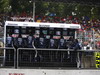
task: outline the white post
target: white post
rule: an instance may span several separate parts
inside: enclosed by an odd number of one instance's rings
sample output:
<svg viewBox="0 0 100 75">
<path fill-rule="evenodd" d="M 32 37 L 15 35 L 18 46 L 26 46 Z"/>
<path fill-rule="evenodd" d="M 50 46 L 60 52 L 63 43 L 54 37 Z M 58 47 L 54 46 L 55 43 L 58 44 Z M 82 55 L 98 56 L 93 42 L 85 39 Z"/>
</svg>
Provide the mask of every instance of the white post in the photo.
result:
<svg viewBox="0 0 100 75">
<path fill-rule="evenodd" d="M 75 39 L 77 39 L 77 31 L 75 29 Z"/>
<path fill-rule="evenodd" d="M 6 23 L 5 21 L 4 30 L 4 48 L 6 47 Z M 4 56 L 3 63 L 3 67 L 5 64 L 5 56 L 6 50 L 4 49 Z"/>
<path fill-rule="evenodd" d="M 33 1 L 33 23 L 35 20 L 35 1 Z"/>
</svg>

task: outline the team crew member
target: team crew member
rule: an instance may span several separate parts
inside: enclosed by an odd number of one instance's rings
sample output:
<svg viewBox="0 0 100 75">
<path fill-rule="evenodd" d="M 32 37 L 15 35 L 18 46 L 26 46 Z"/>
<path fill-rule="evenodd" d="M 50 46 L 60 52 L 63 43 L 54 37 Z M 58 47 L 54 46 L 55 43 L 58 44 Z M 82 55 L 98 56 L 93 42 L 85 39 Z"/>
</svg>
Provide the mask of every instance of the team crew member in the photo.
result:
<svg viewBox="0 0 100 75">
<path fill-rule="evenodd" d="M 32 62 L 30 61 L 34 62 L 35 61 L 35 57 L 37 57 L 37 53 L 36 50 L 32 50 L 34 51 L 22 51 L 23 55 L 23 58 L 21 59 L 25 59 L 22 61 L 29 61 Z M 25 46 L 28 48 L 35 48 L 34 43 L 34 39 L 32 35 L 31 34 L 27 36 L 28 37 L 24 39 L 24 44 L 27 44 Z M 31 55 L 31 59 L 29 58 Z M 31 53 L 30 54 L 30 52 L 31 52 Z"/>
<path fill-rule="evenodd" d="M 56 49 L 58 48 L 57 40 L 55 38 L 54 40 L 52 36 L 50 37 L 49 48 Z"/>
<path fill-rule="evenodd" d="M 6 53 L 5 57 L 6 55 L 5 60 L 5 65 L 9 65 L 10 64 L 6 62 L 10 62 L 8 61 L 12 62 L 11 61 L 13 62 L 14 60 L 14 56 L 13 58 L 14 54 L 14 50 L 8 49 L 6 49 L 5 55 Z M 10 34 L 8 34 L 6 40 L 6 47 L 13 47 L 13 39 Z"/>
<path fill-rule="evenodd" d="M 59 41 L 59 43 L 58 48 L 61 49 L 66 49 L 66 44 L 64 38 L 63 40 L 63 36 Z"/>
<path fill-rule="evenodd" d="M 27 38 L 27 42 L 28 48 L 33 48 L 33 45 L 34 39 L 30 34 Z"/>
<path fill-rule="evenodd" d="M 24 44 L 23 43 L 23 39 L 21 35 L 19 35 L 18 39 L 17 37 L 18 47 L 21 48 L 22 48 Z"/>
<path fill-rule="evenodd" d="M 16 50 L 18 46 L 16 45 L 18 44 L 17 41 L 17 37 L 13 37 L 13 45 Z"/>
<path fill-rule="evenodd" d="M 54 39 L 53 38 L 52 36 L 50 37 L 49 48 L 53 49 L 57 49 L 58 48 L 57 43 L 58 42 Z M 50 55 L 49 53 L 50 57 L 52 63 L 53 62 L 57 61 L 57 55 L 56 57 L 57 52 L 55 51 L 50 51 Z"/>
<path fill-rule="evenodd" d="M 35 41 L 35 47 L 38 48 L 46 48 L 46 42 L 44 36 L 44 35 L 41 36 L 36 38 Z M 41 62 L 42 60 L 43 62 L 43 51 L 39 51 L 38 49 L 37 54 L 37 61 Z"/>
<path fill-rule="evenodd" d="M 58 45 L 58 49 L 66 49 L 66 43 L 64 38 L 62 37 L 64 36 L 62 36 L 59 41 Z M 64 51 L 65 52 L 61 51 L 58 51 L 57 58 L 58 61 L 61 62 L 62 62 L 65 57 L 66 52 Z"/>
<path fill-rule="evenodd" d="M 12 47 L 13 45 L 13 37 L 12 39 L 11 35 L 8 34 L 6 40 L 6 47 Z"/>
<path fill-rule="evenodd" d="M 34 40 L 37 40 L 30 34 L 27 38 L 27 44 L 29 48 L 34 48 L 35 49 L 34 60 L 36 62 L 37 62 L 41 59 L 40 58 L 38 54 L 38 50 L 37 52 L 35 45 L 35 41 L 36 42 L 38 42 Z M 39 43 L 37 43 L 37 44 L 38 44 Z"/>
<path fill-rule="evenodd" d="M 13 45 L 16 50 L 17 50 L 18 47 L 19 49 L 18 45 L 18 41 L 19 33 L 19 29 L 14 29 L 14 33 L 13 40 Z"/>
</svg>

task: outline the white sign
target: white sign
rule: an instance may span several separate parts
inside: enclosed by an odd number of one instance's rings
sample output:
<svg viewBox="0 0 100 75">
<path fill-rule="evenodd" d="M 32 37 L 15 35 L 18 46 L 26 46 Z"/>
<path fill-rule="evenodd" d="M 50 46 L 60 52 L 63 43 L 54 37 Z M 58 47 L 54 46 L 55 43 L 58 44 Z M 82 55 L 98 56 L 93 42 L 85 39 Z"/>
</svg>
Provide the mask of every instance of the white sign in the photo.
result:
<svg viewBox="0 0 100 75">
<path fill-rule="evenodd" d="M 72 24 L 58 23 L 45 23 L 31 22 L 26 22 L 12 21 L 6 21 L 5 24 L 7 26 L 23 26 L 36 27 L 46 27 L 59 28 L 69 28 L 76 29 L 80 29 L 82 27 L 78 24 Z"/>
</svg>

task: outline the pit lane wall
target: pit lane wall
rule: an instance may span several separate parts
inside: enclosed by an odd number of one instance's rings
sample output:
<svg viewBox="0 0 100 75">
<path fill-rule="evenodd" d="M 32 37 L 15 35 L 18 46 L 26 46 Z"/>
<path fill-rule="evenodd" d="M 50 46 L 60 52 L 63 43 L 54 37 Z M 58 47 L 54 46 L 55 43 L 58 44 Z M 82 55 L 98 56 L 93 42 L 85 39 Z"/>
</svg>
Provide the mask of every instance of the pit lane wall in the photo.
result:
<svg viewBox="0 0 100 75">
<path fill-rule="evenodd" d="M 100 70 L 86 70 L 88 69 L 84 70 L 62 70 L 50 69 L 52 70 L 48 69 L 0 69 L 0 75 L 100 75 Z"/>
</svg>

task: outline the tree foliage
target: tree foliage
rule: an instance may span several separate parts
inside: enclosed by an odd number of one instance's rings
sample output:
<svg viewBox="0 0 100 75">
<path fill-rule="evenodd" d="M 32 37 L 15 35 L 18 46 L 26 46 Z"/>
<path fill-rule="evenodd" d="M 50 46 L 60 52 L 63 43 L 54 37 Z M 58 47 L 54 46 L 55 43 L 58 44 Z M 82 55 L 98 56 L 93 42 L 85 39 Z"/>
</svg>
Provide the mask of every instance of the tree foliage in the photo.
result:
<svg viewBox="0 0 100 75">
<path fill-rule="evenodd" d="M 9 4 L 10 0 L 0 0 L 0 12 L 9 12 L 10 10 L 10 5 Z"/>
<path fill-rule="evenodd" d="M 19 12 L 20 13 L 24 11 L 28 12 L 32 11 L 32 1 L 28 0 L 11 0 L 10 3 L 10 4 L 12 7 L 12 12 L 16 13 Z"/>
<path fill-rule="evenodd" d="M 70 3 L 56 2 L 48 2 L 38 1 L 36 2 L 35 3 L 35 14 L 41 14 L 45 15 L 46 13 L 46 15 L 51 13 L 55 13 L 57 17 L 58 16 L 62 16 L 73 15 L 72 12 L 73 12 L 75 16 L 80 16 L 78 17 L 83 16 L 88 16 L 92 18 L 96 18 L 95 17 L 99 18 L 100 16 L 99 17 L 100 13 L 100 7 L 95 6 L 91 6 L 83 4 L 75 3 Z M 33 0 L 0 0 L 0 12 L 12 12 L 16 14 L 24 12 L 28 13 L 32 13 L 33 11 Z"/>
</svg>

